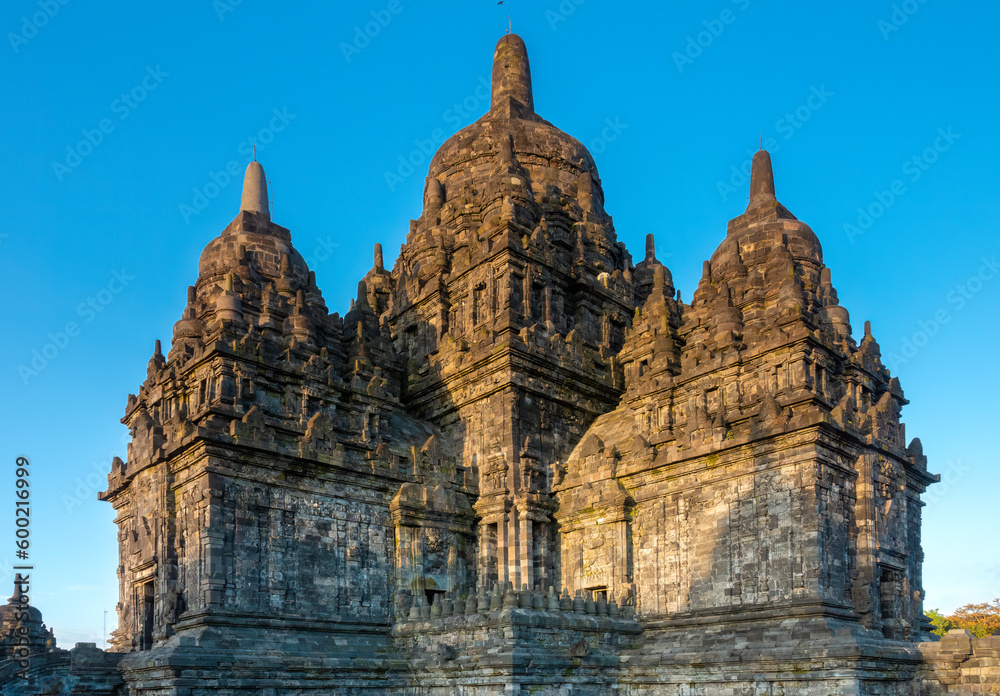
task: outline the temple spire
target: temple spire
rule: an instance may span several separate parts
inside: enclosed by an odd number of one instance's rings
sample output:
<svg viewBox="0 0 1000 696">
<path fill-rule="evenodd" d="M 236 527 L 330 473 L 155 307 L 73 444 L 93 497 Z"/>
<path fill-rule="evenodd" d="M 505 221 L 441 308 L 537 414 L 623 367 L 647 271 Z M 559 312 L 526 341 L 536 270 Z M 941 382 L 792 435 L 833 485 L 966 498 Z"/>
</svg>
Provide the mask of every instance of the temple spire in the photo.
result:
<svg viewBox="0 0 1000 696">
<path fill-rule="evenodd" d="M 530 68 L 526 47 L 522 39 L 515 34 L 509 33 L 502 37 L 497 44 L 494 57 L 492 80 L 491 109 L 495 109 L 509 99 L 516 101 L 530 113 L 534 113 Z"/>
<path fill-rule="evenodd" d="M 747 210 L 757 207 L 763 204 L 776 201 L 773 174 L 771 160 L 768 151 L 761 149 L 753 156 L 751 173 L 750 190 L 750 198 Z"/>
<path fill-rule="evenodd" d="M 247 166 L 244 181 L 240 211 L 252 212 L 263 215 L 266 219 L 270 220 L 266 180 L 263 168 L 259 162 L 253 161 Z"/>
<path fill-rule="evenodd" d="M 22 586 L 24 582 L 22 575 L 19 573 L 15 575 L 14 582 L 14 593 L 8 600 L 9 604 L 20 604 L 20 600 L 23 594 Z"/>
</svg>

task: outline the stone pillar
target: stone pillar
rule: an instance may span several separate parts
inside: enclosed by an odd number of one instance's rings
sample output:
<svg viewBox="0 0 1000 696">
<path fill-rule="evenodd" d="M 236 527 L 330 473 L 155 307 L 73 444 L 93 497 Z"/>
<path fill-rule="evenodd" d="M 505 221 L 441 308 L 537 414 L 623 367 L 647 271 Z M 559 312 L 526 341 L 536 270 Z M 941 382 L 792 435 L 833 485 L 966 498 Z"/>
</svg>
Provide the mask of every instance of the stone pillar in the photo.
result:
<svg viewBox="0 0 1000 696">
<path fill-rule="evenodd" d="M 477 565 L 478 573 L 478 584 L 480 589 L 490 589 L 487 584 L 490 576 L 490 567 L 489 565 L 491 556 L 489 546 L 489 524 L 486 520 L 482 520 L 479 525 L 479 538 L 478 561 Z"/>
<path fill-rule="evenodd" d="M 533 523 L 525 509 L 520 512 L 521 523 L 520 528 L 519 561 L 520 577 L 517 584 L 517 589 L 520 590 L 521 584 L 526 583 L 530 590 L 534 585 L 533 531 L 532 527 Z"/>
<path fill-rule="evenodd" d="M 508 537 L 505 544 L 506 562 L 506 580 L 513 583 L 516 589 L 520 589 L 519 585 L 520 581 L 520 512 L 517 507 L 513 507 L 508 515 L 507 521 Z"/>
<path fill-rule="evenodd" d="M 515 536 L 511 529 L 511 524 L 510 515 L 505 514 L 502 520 L 497 523 L 497 560 L 498 580 L 502 585 L 507 581 L 513 579 L 510 565 L 513 559 L 510 551 L 511 545 Z"/>
<path fill-rule="evenodd" d="M 549 585 L 554 585 L 554 580 L 550 575 L 548 567 L 551 551 L 549 547 L 549 525 L 544 521 L 534 520 L 532 529 L 533 533 L 534 569 L 534 575 L 544 592 Z"/>
<path fill-rule="evenodd" d="M 459 588 L 458 577 L 458 549 L 456 540 L 453 536 L 449 543 L 448 567 L 447 571 L 448 577 L 448 582 L 447 591 L 452 594 Z"/>
<path fill-rule="evenodd" d="M 504 573 L 501 555 L 502 551 L 500 539 L 503 532 L 504 521 L 494 516 L 485 518 L 480 524 L 480 562 L 479 566 L 480 578 L 480 586 L 488 592 L 492 590 L 492 583 L 502 581 Z"/>
<path fill-rule="evenodd" d="M 400 552 L 399 559 L 399 570 L 400 580 L 399 587 L 404 588 L 412 595 L 414 591 L 413 583 L 414 571 L 414 530 L 410 527 L 401 526 L 397 528 Z"/>
<path fill-rule="evenodd" d="M 208 499 L 207 522 L 207 528 L 202 532 L 201 541 L 204 551 L 205 562 L 204 571 L 201 581 L 202 599 L 204 606 L 217 605 L 222 605 L 224 601 L 224 594 L 226 573 L 224 549 L 225 538 L 224 525 L 222 518 L 222 510 L 223 504 L 221 496 L 214 491 L 210 491 Z"/>
<path fill-rule="evenodd" d="M 614 564 L 613 569 L 613 585 L 609 586 L 609 598 L 619 596 L 625 587 L 629 585 L 631 581 L 630 575 L 629 540 L 628 520 L 623 520 L 615 524 Z"/>
<path fill-rule="evenodd" d="M 531 324 L 533 320 L 532 314 L 533 292 L 534 283 L 533 280 L 533 270 L 529 266 L 525 271 L 523 282 L 523 286 L 521 314 L 524 319 L 524 324 Z"/>
<path fill-rule="evenodd" d="M 414 593 L 423 597 L 425 592 L 425 579 L 423 555 L 423 538 L 415 538 L 414 543 L 414 563 L 413 572 L 416 576 L 415 581 L 412 582 Z"/>
</svg>

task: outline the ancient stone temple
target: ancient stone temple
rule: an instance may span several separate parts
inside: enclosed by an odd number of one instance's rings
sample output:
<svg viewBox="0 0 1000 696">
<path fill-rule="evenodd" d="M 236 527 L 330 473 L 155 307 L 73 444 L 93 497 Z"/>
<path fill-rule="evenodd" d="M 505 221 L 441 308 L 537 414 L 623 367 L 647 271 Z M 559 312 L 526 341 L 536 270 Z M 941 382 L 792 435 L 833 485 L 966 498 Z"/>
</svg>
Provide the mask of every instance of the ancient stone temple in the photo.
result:
<svg viewBox="0 0 1000 696">
<path fill-rule="evenodd" d="M 495 48 L 491 110 L 442 146 L 429 167 L 422 214 L 412 222 L 393 269 L 384 268 L 380 245 L 346 315 L 331 314 L 289 231 L 271 219 L 263 166 L 249 164 L 239 214 L 204 251 L 167 353 L 157 344 L 138 394 L 129 396 L 123 421 L 134 436 L 125 461 L 115 459 L 103 499 L 115 507 L 120 549 L 118 623 L 113 646 L 117 693 L 135 696 L 562 695 L 680 696 L 937 694 L 965 687 L 1000 645 L 961 639 L 930 644 L 922 605 L 921 494 L 934 480 L 918 440 L 907 441 L 900 418 L 905 393 L 883 364 L 869 325 L 857 343 L 814 232 L 777 201 L 769 154 L 756 153 L 748 209 L 729 222 L 689 304 L 682 301 L 649 236 L 640 262 L 618 241 L 595 163 L 584 146 L 535 114 L 526 45 L 510 33 Z"/>
</svg>

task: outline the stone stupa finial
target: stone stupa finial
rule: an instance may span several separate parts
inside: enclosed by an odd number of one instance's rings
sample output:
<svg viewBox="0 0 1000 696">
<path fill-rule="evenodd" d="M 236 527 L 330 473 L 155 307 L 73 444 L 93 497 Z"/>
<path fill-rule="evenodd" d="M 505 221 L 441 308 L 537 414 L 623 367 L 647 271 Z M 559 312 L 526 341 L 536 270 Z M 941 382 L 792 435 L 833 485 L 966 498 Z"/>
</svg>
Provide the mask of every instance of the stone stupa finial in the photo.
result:
<svg viewBox="0 0 1000 696">
<path fill-rule="evenodd" d="M 763 204 L 776 201 L 773 173 L 770 155 L 767 150 L 762 149 L 753 155 L 750 186 L 750 198 L 747 210 L 757 207 Z"/>
<path fill-rule="evenodd" d="M 653 270 L 653 292 L 657 294 L 662 294 L 666 284 L 666 279 L 665 268 L 661 265 L 656 265 Z"/>
<path fill-rule="evenodd" d="M 368 294 L 366 281 L 362 280 L 358 282 L 357 290 L 358 296 L 355 306 L 360 309 L 369 309 L 370 305 L 368 301 Z"/>
<path fill-rule="evenodd" d="M 23 593 L 22 586 L 24 582 L 21 574 L 19 573 L 15 575 L 14 582 L 14 592 L 7 602 L 10 604 L 21 604 L 20 600 Z"/>
<path fill-rule="evenodd" d="M 241 203 L 241 211 L 253 212 L 262 215 L 270 221 L 266 179 L 262 165 L 255 160 L 248 165 L 245 175 Z"/>
<path fill-rule="evenodd" d="M 510 33 L 502 37 L 497 44 L 494 57 L 492 78 L 491 109 L 498 108 L 506 99 L 512 99 L 532 113 L 534 109 L 530 69 L 527 50 L 523 40 L 515 34 Z"/>
</svg>

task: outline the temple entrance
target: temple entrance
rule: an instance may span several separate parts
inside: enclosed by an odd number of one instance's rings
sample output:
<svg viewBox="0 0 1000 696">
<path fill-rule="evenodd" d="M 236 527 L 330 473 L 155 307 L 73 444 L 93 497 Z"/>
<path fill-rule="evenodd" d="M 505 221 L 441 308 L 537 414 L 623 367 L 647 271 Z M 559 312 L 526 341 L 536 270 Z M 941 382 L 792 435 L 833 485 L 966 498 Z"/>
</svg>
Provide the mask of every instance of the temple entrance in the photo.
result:
<svg viewBox="0 0 1000 696">
<path fill-rule="evenodd" d="M 141 609 L 140 618 L 140 638 L 141 642 L 140 646 L 140 650 L 148 650 L 152 648 L 153 640 L 154 600 L 154 590 L 153 586 L 154 582 L 151 580 L 142 584 L 139 591 L 139 596 Z"/>
</svg>

